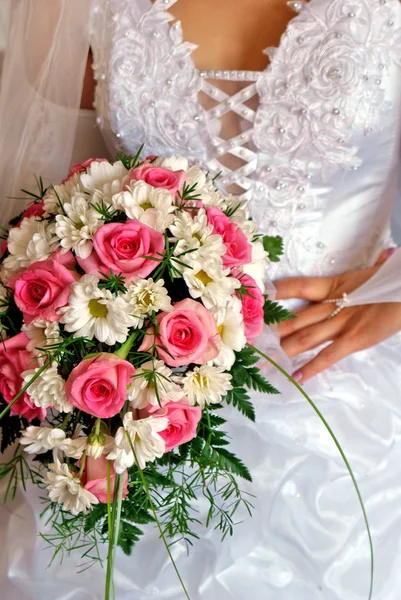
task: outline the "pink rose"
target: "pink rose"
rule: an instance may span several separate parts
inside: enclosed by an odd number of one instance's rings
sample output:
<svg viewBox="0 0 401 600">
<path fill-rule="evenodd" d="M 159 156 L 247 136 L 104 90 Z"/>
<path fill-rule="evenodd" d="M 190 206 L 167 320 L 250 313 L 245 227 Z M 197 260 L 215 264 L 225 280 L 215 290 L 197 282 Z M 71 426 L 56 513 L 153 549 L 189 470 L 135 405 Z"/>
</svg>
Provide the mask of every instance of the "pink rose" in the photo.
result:
<svg viewBox="0 0 401 600">
<path fill-rule="evenodd" d="M 192 363 L 202 364 L 216 357 L 220 350 L 220 338 L 214 316 L 201 304 L 191 299 L 184 299 L 174 305 L 173 311 L 160 313 L 157 317 L 159 325 L 159 331 L 156 335 L 153 327 L 149 328 L 140 347 L 140 351 L 148 351 L 155 341 L 159 355 L 169 366 L 180 366 Z"/>
<path fill-rule="evenodd" d="M 121 359 L 114 354 L 102 353 L 94 357 L 85 359 L 73 369 L 67 380 L 65 389 L 69 403 L 83 411 L 99 418 L 109 418 L 119 413 L 123 406 L 127 395 L 127 388 L 131 378 L 135 373 L 135 369 L 128 361 Z"/>
<path fill-rule="evenodd" d="M 26 349 L 29 339 L 26 334 L 23 332 L 0 343 L 0 392 L 6 403 L 9 404 L 25 385 L 21 376 L 22 372 L 37 367 L 37 361 L 33 357 Z M 36 418 L 42 421 L 46 416 L 46 410 L 37 407 L 31 402 L 26 391 L 13 405 L 10 410 L 11 415 L 20 415 L 31 421 Z"/>
<path fill-rule="evenodd" d="M 159 264 L 154 260 L 145 257 L 154 257 L 160 260 L 160 253 L 164 253 L 165 247 L 164 236 L 140 221 L 134 220 L 129 220 L 125 223 L 112 223 L 106 224 L 99 228 L 94 237 L 93 243 L 94 249 L 87 259 L 77 258 L 80 265 L 86 273 L 97 275 L 110 274 L 110 269 L 117 274 L 122 273 L 128 282 L 138 278 L 146 278 Z"/>
<path fill-rule="evenodd" d="M 188 400 L 184 398 L 179 402 L 171 402 L 167 404 L 162 408 L 158 408 L 150 405 L 145 409 L 139 412 L 140 418 L 145 418 L 150 415 L 153 417 L 164 417 L 168 419 L 168 425 L 166 429 L 158 432 L 165 442 L 167 452 L 178 446 L 188 442 L 196 436 L 197 427 L 202 415 L 202 409 L 198 406 L 191 406 L 187 404 Z"/>
<path fill-rule="evenodd" d="M 112 462 L 107 460 L 104 454 L 96 459 L 89 456 L 86 458 L 84 471 L 81 478 L 81 481 L 85 489 L 89 491 L 102 503 L 108 503 L 108 486 L 107 463 L 110 463 L 110 500 L 113 500 L 116 473 Z M 126 470 L 123 475 L 124 479 L 123 498 L 125 498 L 128 494 L 128 490 L 127 486 L 128 482 L 128 473 Z"/>
<path fill-rule="evenodd" d="M 246 294 L 242 294 L 241 300 L 242 304 L 242 312 L 245 328 L 245 334 L 248 342 L 252 344 L 258 335 L 263 331 L 264 325 L 264 311 L 263 309 L 265 300 L 263 295 L 255 280 L 250 276 L 235 269 L 232 272 L 233 277 L 239 280 L 241 284 L 245 287 L 248 293 Z"/>
<path fill-rule="evenodd" d="M 78 163 L 71 167 L 66 178 L 61 182 L 62 184 L 66 183 L 69 179 L 75 175 L 75 174 L 85 172 L 90 166 L 93 162 L 108 162 L 107 159 L 95 158 L 90 158 L 88 159 L 82 163 Z"/>
<path fill-rule="evenodd" d="M 31 204 L 26 208 L 21 217 L 21 219 L 33 217 L 33 216 L 42 217 L 45 211 L 44 210 L 44 202 L 42 201 L 40 202 Z"/>
<path fill-rule="evenodd" d="M 142 165 L 132 170 L 129 174 L 127 184 L 134 180 L 140 180 L 144 181 L 155 188 L 162 188 L 169 191 L 173 196 L 178 191 L 182 190 L 186 175 L 185 171 L 181 170 L 177 171 L 173 171 L 160 167 L 155 166 L 149 163 L 143 163 Z"/>
<path fill-rule="evenodd" d="M 220 235 L 227 250 L 223 258 L 223 262 L 226 267 L 240 266 L 251 262 L 252 258 L 252 247 L 243 231 L 234 223 L 232 223 L 227 215 L 219 209 L 215 207 L 206 208 L 208 224 L 213 226 L 213 232 Z"/>
<path fill-rule="evenodd" d="M 29 324 L 34 320 L 39 318 L 51 321 L 59 321 L 58 309 L 67 305 L 71 289 L 71 284 L 79 279 L 79 274 L 71 271 L 58 261 L 56 256 L 56 259 L 51 258 L 33 263 L 25 270 L 17 275 L 17 279 L 11 282 L 15 290 L 14 298 L 16 304 L 23 314 L 25 323 Z M 70 251 L 68 257 L 64 255 L 63 262 L 69 263 L 70 259 L 74 262 Z"/>
</svg>

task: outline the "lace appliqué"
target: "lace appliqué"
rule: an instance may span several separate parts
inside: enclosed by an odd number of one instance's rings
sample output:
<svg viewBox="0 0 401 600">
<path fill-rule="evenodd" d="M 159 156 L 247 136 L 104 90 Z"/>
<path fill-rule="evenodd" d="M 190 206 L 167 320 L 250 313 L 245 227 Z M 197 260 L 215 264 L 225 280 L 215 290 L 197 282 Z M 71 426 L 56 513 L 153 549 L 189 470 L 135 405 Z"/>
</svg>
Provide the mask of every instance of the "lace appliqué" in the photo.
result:
<svg viewBox="0 0 401 600">
<path fill-rule="evenodd" d="M 312 188 L 328 180 L 338 169 L 355 170 L 361 166 L 357 142 L 360 137 L 379 130 L 383 115 L 389 109 L 382 83 L 391 65 L 401 61 L 400 31 L 395 27 L 395 10 L 399 10 L 398 0 L 334 0 L 319 6 L 312 0 L 308 3 L 297 3 L 300 13 L 289 25 L 278 48 L 267 51 L 271 59 L 271 65 L 257 83 L 260 100 L 254 131 L 254 141 L 261 152 L 252 205 L 254 216 L 265 231 L 282 235 L 285 241 L 286 263 L 279 266 L 280 272 L 301 272 L 299 256 L 303 248 L 311 261 L 316 256 L 316 272 L 326 272 L 334 267 L 337 257 L 328 254 L 324 243 L 319 240 L 319 230 L 322 220 L 321 205 Z"/>
<path fill-rule="evenodd" d="M 97 81 L 96 104 L 101 126 L 111 129 L 117 138 L 120 148 L 135 153 L 140 143 L 145 142 L 144 154 L 181 154 L 194 158 L 205 157 L 205 128 L 201 122 L 203 115 L 198 102 L 200 80 L 191 58 L 191 53 L 195 46 L 183 40 L 181 25 L 177 22 L 170 26 L 173 17 L 166 10 L 173 2 L 158 1 L 144 11 L 135 0 L 110 0 L 105 11 L 104 1 L 96 7 L 92 24 L 92 42 L 99 57 L 95 62 L 94 69 Z"/>
</svg>

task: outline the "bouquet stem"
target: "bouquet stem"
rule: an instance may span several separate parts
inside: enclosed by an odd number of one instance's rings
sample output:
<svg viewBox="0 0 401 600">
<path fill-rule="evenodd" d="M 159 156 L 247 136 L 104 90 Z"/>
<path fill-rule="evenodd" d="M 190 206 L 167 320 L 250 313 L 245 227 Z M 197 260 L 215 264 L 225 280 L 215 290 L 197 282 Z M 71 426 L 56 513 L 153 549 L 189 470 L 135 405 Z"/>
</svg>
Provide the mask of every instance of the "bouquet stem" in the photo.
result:
<svg viewBox="0 0 401 600">
<path fill-rule="evenodd" d="M 362 511 L 368 537 L 370 552 L 370 562 L 371 570 L 370 577 L 369 600 L 371 600 L 373 591 L 374 565 L 374 556 L 373 543 L 370 528 L 366 511 L 362 496 L 354 474 L 350 464 L 337 438 L 324 416 L 312 400 L 305 391 L 284 369 L 268 356 L 257 348 L 248 343 L 248 347 L 265 359 L 272 365 L 292 383 L 304 397 L 318 416 L 333 440 L 340 454 L 353 483 L 359 502 Z"/>
<path fill-rule="evenodd" d="M 109 521 L 109 543 L 107 561 L 106 581 L 105 590 L 105 600 L 114 600 L 115 596 L 114 585 L 114 570 L 116 550 L 119 536 L 122 502 L 122 498 L 124 486 L 124 479 L 123 475 L 117 475 L 115 481 L 113 505 L 112 506 L 111 518 Z"/>
</svg>

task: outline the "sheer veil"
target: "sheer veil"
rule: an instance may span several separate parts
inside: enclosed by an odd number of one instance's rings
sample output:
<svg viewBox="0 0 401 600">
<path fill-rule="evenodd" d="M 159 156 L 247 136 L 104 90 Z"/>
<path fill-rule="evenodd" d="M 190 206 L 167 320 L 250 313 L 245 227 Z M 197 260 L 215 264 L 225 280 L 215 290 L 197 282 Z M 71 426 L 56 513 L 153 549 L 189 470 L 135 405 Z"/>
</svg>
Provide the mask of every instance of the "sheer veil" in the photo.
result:
<svg viewBox="0 0 401 600">
<path fill-rule="evenodd" d="M 0 89 L 0 222 L 4 225 L 24 208 L 25 201 L 21 199 L 21 188 L 30 189 L 35 186 L 34 175 L 42 175 L 45 183 L 58 182 L 65 177 L 69 166 L 74 142 L 84 74 L 89 48 L 88 26 L 91 8 L 91 0 L 11 0 L 0 0 L 1 11 L 6 15 L 9 8 L 9 18 Z"/>
</svg>

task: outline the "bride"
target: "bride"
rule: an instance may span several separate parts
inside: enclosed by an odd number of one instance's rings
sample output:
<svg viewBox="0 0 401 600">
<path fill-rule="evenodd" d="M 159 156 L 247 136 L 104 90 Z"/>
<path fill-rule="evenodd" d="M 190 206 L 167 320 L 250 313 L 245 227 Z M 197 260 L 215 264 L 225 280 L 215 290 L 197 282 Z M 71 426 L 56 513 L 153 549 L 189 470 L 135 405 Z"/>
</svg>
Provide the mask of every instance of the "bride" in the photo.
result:
<svg viewBox="0 0 401 600">
<path fill-rule="evenodd" d="M 144 154 L 184 155 L 218 176 L 217 185 L 250 201 L 251 214 L 263 232 L 284 237 L 285 259 L 270 268 L 280 299 L 288 301 L 299 317 L 280 326 L 281 346 L 293 361 L 293 374 L 317 403 L 337 435 L 353 467 L 366 504 L 376 555 L 374 598 L 384 600 L 400 599 L 401 501 L 401 310 L 400 255 L 391 239 L 389 223 L 398 192 L 401 109 L 401 5 L 398 0 L 235 0 L 121 0 L 13 0 L 0 100 L 0 176 L 2 197 L 15 196 L 33 171 L 56 181 L 63 178 L 68 164 L 94 156 L 110 155 L 135 152 L 144 141 Z M 303 398 L 279 379 L 281 396 L 274 398 L 255 395 L 256 425 L 230 413 L 232 444 L 253 473 L 254 516 L 237 525 L 233 537 L 221 543 L 217 532 L 207 531 L 187 554 L 184 543 L 174 545 L 174 556 L 193 600 L 365 600 L 369 594 L 369 547 L 355 491 L 332 441 Z M 97 567 L 75 578 L 75 558 L 45 570 L 49 555 L 38 538 L 40 502 L 31 490 L 2 514 L 3 542 L 0 552 L 3 597 L 8 600 L 93 600 L 101 597 L 102 581 Z M 117 599 L 182 598 L 182 593 L 156 532 L 149 530 L 130 558 L 120 555 L 117 570 Z M 351 303 L 346 296 L 375 276 L 370 293 Z M 17 204 L 9 202 L 3 208 L 3 221 L 17 212 Z M 75 136 L 76 112 L 84 80 L 82 107 Z"/>
</svg>

